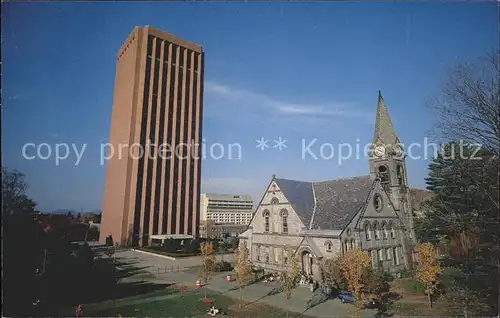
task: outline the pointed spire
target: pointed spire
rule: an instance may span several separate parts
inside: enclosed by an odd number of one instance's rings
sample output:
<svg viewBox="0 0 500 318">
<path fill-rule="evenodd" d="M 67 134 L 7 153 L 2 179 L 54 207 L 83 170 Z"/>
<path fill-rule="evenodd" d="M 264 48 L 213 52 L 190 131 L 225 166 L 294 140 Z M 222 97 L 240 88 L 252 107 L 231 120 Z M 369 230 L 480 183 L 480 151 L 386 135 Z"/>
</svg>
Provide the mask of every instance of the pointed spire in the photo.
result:
<svg viewBox="0 0 500 318">
<path fill-rule="evenodd" d="M 272 181 L 275 181 L 276 179 L 276 177 L 274 173 L 272 176 Z"/>
<path fill-rule="evenodd" d="M 393 127 L 387 108 L 385 104 L 382 95 L 380 90 L 378 93 L 378 99 L 376 117 L 374 137 L 372 143 L 379 143 L 387 145 L 392 145 L 397 143 L 398 139 Z"/>
</svg>

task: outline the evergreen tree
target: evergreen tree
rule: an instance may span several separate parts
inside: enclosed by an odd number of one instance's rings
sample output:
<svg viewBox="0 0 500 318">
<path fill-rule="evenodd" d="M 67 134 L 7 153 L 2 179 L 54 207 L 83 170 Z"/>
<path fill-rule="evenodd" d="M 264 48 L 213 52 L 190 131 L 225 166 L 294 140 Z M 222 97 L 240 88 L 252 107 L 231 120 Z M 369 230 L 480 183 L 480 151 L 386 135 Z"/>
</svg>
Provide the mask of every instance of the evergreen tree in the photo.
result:
<svg viewBox="0 0 500 318">
<path fill-rule="evenodd" d="M 429 176 L 426 180 L 427 188 L 435 194 L 427 205 L 424 218 L 417 226 L 417 230 L 420 240 L 435 243 L 444 241 L 448 245 L 447 265 L 457 268 L 459 275 L 456 281 L 456 294 L 461 298 L 453 303 L 466 305 L 460 312 L 465 315 L 470 314 L 473 310 L 472 305 L 487 305 L 488 313 L 497 311 L 498 282 L 491 283 L 491 279 L 498 276 L 498 223 L 499 219 L 498 208 L 498 157 L 484 149 L 480 149 L 475 145 L 468 144 L 461 141 L 445 144 L 442 151 L 431 163 L 429 167 Z M 474 312 L 479 314 L 484 312 Z"/>
</svg>

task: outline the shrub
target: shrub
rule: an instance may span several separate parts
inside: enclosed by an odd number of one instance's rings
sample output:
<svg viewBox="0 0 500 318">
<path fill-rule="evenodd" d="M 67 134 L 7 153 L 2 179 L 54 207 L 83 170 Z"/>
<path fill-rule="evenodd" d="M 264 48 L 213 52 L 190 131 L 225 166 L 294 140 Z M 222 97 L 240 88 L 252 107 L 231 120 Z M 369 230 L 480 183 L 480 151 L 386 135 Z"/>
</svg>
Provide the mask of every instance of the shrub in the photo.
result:
<svg viewBox="0 0 500 318">
<path fill-rule="evenodd" d="M 193 240 L 187 241 L 184 242 L 183 248 L 183 252 L 187 254 L 196 254 L 199 252 L 200 248 L 200 242 L 194 239 Z"/>
<path fill-rule="evenodd" d="M 373 269 L 370 267 L 364 270 L 363 277 L 363 281 L 365 281 L 365 288 L 369 293 L 380 296 L 390 290 L 389 282 L 387 273 L 384 272 L 380 269 Z"/>
<path fill-rule="evenodd" d="M 402 270 L 404 271 L 397 272 L 395 275 L 396 277 L 403 278 L 408 278 L 412 277 L 411 273 L 406 270 Z"/>
<path fill-rule="evenodd" d="M 233 270 L 233 266 L 228 262 L 224 261 L 221 261 L 216 264 L 215 269 L 216 272 L 224 272 L 231 271 Z"/>
<path fill-rule="evenodd" d="M 171 253 L 175 253 L 179 250 L 180 246 L 180 242 L 181 241 L 170 238 L 170 239 L 165 240 L 162 247 L 162 251 L 164 252 Z"/>
<path fill-rule="evenodd" d="M 114 246 L 114 244 L 113 240 L 112 235 L 108 235 L 110 236 L 106 237 L 105 244 L 107 246 Z"/>
<path fill-rule="evenodd" d="M 422 295 L 425 291 L 425 285 L 421 283 L 414 280 L 409 280 L 405 282 L 404 287 L 406 291 L 413 293 L 422 293 Z"/>
<path fill-rule="evenodd" d="M 228 240 L 230 248 L 234 250 L 238 248 L 239 244 L 239 239 L 236 237 L 230 237 Z"/>
<path fill-rule="evenodd" d="M 391 274 L 387 272 L 383 272 L 383 275 L 382 273 L 384 280 L 387 280 L 385 281 L 390 282 L 394 281 L 394 276 Z"/>
</svg>

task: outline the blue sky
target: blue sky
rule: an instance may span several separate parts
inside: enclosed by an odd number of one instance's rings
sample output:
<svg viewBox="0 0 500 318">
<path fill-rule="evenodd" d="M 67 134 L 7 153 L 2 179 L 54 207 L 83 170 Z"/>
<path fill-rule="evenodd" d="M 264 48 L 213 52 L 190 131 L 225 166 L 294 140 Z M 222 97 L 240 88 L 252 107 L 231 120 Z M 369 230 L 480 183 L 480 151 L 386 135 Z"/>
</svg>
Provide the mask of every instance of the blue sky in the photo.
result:
<svg viewBox="0 0 500 318">
<path fill-rule="evenodd" d="M 368 174 L 368 164 L 365 158 L 351 158 L 339 164 L 337 153 L 331 160 L 302 157 L 302 139 L 306 145 L 316 138 L 316 142 L 311 149 L 319 156 L 320 145 L 327 143 L 337 148 L 339 143 L 366 144 L 372 140 L 378 89 L 382 91 L 396 130 L 403 143 L 423 142 L 435 120 L 434 113 L 425 107 L 425 102 L 437 93 L 446 68 L 461 60 L 472 60 L 498 45 L 497 9 L 495 3 L 164 3 L 158 2 L 50 3 L 3 3 L 2 35 L 3 61 L 2 105 L 3 165 L 23 171 L 30 186 L 28 192 L 43 211 L 62 208 L 91 210 L 101 208 L 105 166 L 100 165 L 100 145 L 108 140 L 116 53 L 134 26 L 150 25 L 202 45 L 206 55 L 203 137 L 207 146 L 220 142 L 226 148 L 225 159 L 217 160 L 207 158 L 203 163 L 203 190 L 211 192 L 249 193 L 258 201 L 273 173 L 280 177 L 303 180 L 323 180 Z M 54 158 L 23 160 L 22 148 L 25 143 L 48 143 L 53 149 L 57 143 L 73 144 L 79 149 L 87 145 L 77 166 L 74 152 L 57 166 Z M 424 188 L 428 160 L 407 160 L 408 177 L 410 186 Z M 227 146 L 233 143 L 241 144 L 241 158 L 228 159 Z M 271 147 L 262 151 L 256 148 L 256 139 L 267 138 Z M 272 141 L 281 135 L 289 146 L 280 151 Z"/>
</svg>

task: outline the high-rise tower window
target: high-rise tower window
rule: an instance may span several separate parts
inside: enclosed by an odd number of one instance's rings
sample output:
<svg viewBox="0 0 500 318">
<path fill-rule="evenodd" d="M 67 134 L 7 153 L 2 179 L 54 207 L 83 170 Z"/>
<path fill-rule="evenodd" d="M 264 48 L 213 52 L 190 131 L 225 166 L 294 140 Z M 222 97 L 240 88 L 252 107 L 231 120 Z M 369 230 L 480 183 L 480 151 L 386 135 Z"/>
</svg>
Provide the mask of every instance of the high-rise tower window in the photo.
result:
<svg viewBox="0 0 500 318">
<path fill-rule="evenodd" d="M 144 92 L 142 104 L 141 122 L 140 139 L 140 144 L 145 145 L 146 140 L 147 118 L 149 110 L 149 103 L 148 103 L 150 87 L 151 64 L 152 54 L 152 46 L 154 38 L 152 36 L 148 36 L 147 46 L 146 63 L 144 87 Z M 134 210 L 133 233 L 132 245 L 134 246 L 138 245 L 141 238 L 142 229 L 140 227 L 141 209 L 143 189 L 143 183 L 145 176 L 143 175 L 145 160 L 144 161 L 145 156 L 143 155 L 139 158 L 136 189 L 136 198 Z"/>
</svg>

